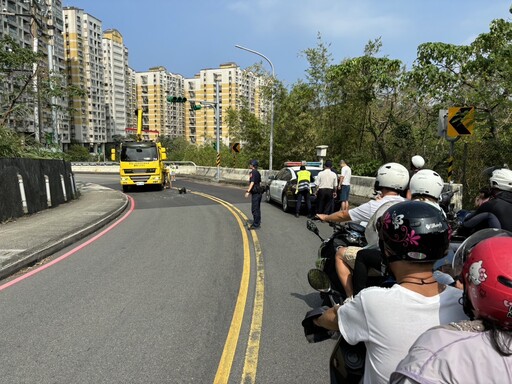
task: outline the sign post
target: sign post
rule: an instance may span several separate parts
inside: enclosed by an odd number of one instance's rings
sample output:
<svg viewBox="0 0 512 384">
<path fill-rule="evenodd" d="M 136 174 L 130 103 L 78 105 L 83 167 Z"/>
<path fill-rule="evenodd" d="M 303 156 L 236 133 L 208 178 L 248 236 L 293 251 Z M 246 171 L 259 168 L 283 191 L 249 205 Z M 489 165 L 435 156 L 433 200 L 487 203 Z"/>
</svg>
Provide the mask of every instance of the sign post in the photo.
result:
<svg viewBox="0 0 512 384">
<path fill-rule="evenodd" d="M 448 182 L 452 183 L 454 156 L 454 143 L 459 140 L 461 135 L 471 135 L 474 127 L 474 107 L 450 107 L 448 110 L 444 109 L 439 110 L 438 129 L 438 135 L 445 138 L 450 144 L 448 163 Z"/>
<path fill-rule="evenodd" d="M 233 144 L 232 144 L 231 148 L 234 153 L 239 153 L 240 151 L 240 143 L 235 143 Z"/>
<path fill-rule="evenodd" d="M 451 137 L 456 137 L 462 135 L 471 135 L 474 127 L 474 117 L 475 107 L 450 107 L 448 110 L 448 114 L 447 119 L 448 123 L 447 130 L 447 135 Z"/>
</svg>

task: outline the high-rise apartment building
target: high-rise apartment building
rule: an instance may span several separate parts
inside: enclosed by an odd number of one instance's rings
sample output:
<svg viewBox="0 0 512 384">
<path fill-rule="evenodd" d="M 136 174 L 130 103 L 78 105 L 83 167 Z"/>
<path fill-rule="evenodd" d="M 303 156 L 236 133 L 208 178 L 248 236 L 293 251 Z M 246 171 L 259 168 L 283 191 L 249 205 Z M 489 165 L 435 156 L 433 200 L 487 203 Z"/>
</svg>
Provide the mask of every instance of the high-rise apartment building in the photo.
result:
<svg viewBox="0 0 512 384">
<path fill-rule="evenodd" d="M 164 66 L 151 68 L 146 72 L 136 72 L 137 96 L 137 100 L 138 108 L 142 108 L 143 112 L 143 129 L 147 137 L 154 139 L 158 136 L 168 137 L 172 138 L 184 135 L 184 103 L 170 103 L 166 100 L 168 96 L 184 96 L 184 80 L 182 76 L 170 73 Z"/>
<path fill-rule="evenodd" d="M 67 79 L 63 76 L 66 66 L 64 54 L 62 4 L 61 0 L 48 0 L 44 2 L 32 0 L 3 0 L 2 5 L 0 23 L 0 37 L 9 36 L 19 45 L 37 52 L 43 53 L 43 60 L 30 70 L 26 68 L 15 68 L 8 75 L 0 87 L 0 105 L 11 105 L 13 95 L 17 92 L 15 84 L 23 83 L 23 79 L 33 75 L 32 84 L 18 101 L 19 105 L 28 105 L 32 107 L 32 112 L 10 114 L 6 121 L 6 125 L 18 132 L 33 136 L 36 140 L 46 144 L 59 145 L 69 143 L 69 117 L 67 107 L 68 101 L 66 97 L 53 97 L 49 99 L 42 94 L 41 89 L 43 84 L 58 84 L 64 88 L 67 84 Z M 53 82 L 48 82 L 51 75 Z"/>
<path fill-rule="evenodd" d="M 126 89 L 125 87 L 126 95 L 126 126 L 125 130 L 124 135 L 128 132 L 126 129 L 133 128 L 137 128 L 137 118 L 134 112 L 137 108 L 137 97 L 136 90 L 137 92 L 136 79 L 136 72 L 131 67 L 127 67 L 125 76 L 126 80 Z"/>
<path fill-rule="evenodd" d="M 214 69 L 203 69 L 192 79 L 185 79 L 185 89 L 187 98 L 198 103 L 205 101 L 209 104 L 216 104 L 219 109 L 219 132 L 220 140 L 226 145 L 230 144 L 230 135 L 229 130 L 225 123 L 225 117 L 229 108 L 239 110 L 244 104 L 254 115 L 264 120 L 268 114 L 269 108 L 265 108 L 264 101 L 261 96 L 261 78 L 250 71 L 242 70 L 236 63 L 225 63 Z M 189 142 L 201 145 L 216 141 L 216 131 L 215 108 L 204 107 L 198 110 L 187 110 L 185 121 L 185 136 Z M 219 100 L 216 96 L 216 85 L 217 81 L 219 85 Z"/>
<path fill-rule="evenodd" d="M 103 32 L 102 47 L 103 45 L 103 58 L 105 97 L 105 113 L 107 128 L 107 141 L 112 142 L 114 137 L 124 137 L 127 126 L 127 92 L 126 88 L 127 84 L 128 52 L 127 48 L 123 45 L 123 38 L 120 32 L 114 29 L 110 29 Z"/>
<path fill-rule="evenodd" d="M 68 83 L 85 90 L 85 96 L 73 96 L 71 103 L 73 109 L 70 126 L 71 140 L 88 147 L 96 153 L 104 153 L 107 140 L 106 114 L 105 112 L 103 55 L 102 40 L 103 34 L 101 21 L 83 10 L 75 7 L 65 7 L 63 11 L 64 21 L 64 37 L 68 76 Z"/>
</svg>

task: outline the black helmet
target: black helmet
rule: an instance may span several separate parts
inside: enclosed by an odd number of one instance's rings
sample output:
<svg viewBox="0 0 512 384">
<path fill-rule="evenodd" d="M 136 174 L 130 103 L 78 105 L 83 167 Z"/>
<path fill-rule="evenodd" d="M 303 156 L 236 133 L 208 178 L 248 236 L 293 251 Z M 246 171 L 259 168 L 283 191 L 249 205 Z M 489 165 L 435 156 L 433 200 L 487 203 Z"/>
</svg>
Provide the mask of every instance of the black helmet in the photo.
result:
<svg viewBox="0 0 512 384">
<path fill-rule="evenodd" d="M 385 261 L 390 262 L 402 260 L 414 262 L 433 262 L 444 257 L 447 252 L 449 244 L 449 226 L 445 216 L 440 209 L 429 203 L 418 201 L 405 201 L 395 204 L 387 209 L 379 219 L 377 226 L 379 234 L 379 244 Z"/>
</svg>

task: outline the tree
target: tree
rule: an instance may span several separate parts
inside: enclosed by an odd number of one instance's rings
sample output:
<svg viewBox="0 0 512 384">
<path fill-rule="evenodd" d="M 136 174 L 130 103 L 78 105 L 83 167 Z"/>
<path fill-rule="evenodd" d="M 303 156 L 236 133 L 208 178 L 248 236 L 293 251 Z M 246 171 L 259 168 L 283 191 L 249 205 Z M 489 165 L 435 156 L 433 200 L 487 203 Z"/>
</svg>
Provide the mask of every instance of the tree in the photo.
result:
<svg viewBox="0 0 512 384">
<path fill-rule="evenodd" d="M 36 102 L 39 107 L 48 111 L 53 108 L 57 110 L 62 109 L 63 100 L 74 95 L 81 96 L 85 95 L 85 91 L 75 86 L 68 85 L 65 77 L 49 72 L 44 60 L 45 56 L 42 52 L 33 52 L 32 48 L 22 46 L 7 35 L 0 39 L 0 80 L 2 84 L 2 92 L 0 96 L 0 126 L 6 126 L 9 121 L 22 122 L 34 112 L 33 106 Z M 32 85 L 37 78 L 37 88 Z"/>
<path fill-rule="evenodd" d="M 3 91 L 0 100 L 0 126 L 5 126 L 10 116 L 13 115 L 21 117 L 26 115 L 30 110 L 30 106 L 26 103 L 22 102 L 24 97 L 26 99 L 34 98 L 33 91 L 31 85 L 37 72 L 33 70 L 33 65 L 39 63 L 43 57 L 42 53 L 35 53 L 30 48 L 23 47 L 16 43 L 12 37 L 5 35 L 0 40 L 0 79 L 2 80 Z"/>
<path fill-rule="evenodd" d="M 270 132 L 268 125 L 261 122 L 254 114 L 250 112 L 246 101 L 244 101 L 241 108 L 237 110 L 230 108 L 227 112 L 226 123 L 229 128 L 230 136 L 231 140 L 243 143 L 243 152 L 252 158 L 256 158 L 260 160 L 260 166 L 264 168 L 268 167 L 269 139 Z"/>
<path fill-rule="evenodd" d="M 400 116 L 400 84 L 404 69 L 400 60 L 393 60 L 386 57 L 376 57 L 382 45 L 379 38 L 366 44 L 364 55 L 360 57 L 345 60 L 340 64 L 330 67 L 328 73 L 328 92 L 334 106 L 331 110 L 331 116 L 342 115 L 344 118 L 333 131 L 328 133 L 335 139 L 330 141 L 335 151 L 342 152 L 344 146 L 349 148 L 349 152 L 356 151 L 362 152 L 371 158 L 378 157 L 383 163 L 392 158 L 386 144 L 387 140 L 387 133 L 399 126 L 406 127 Z"/>
<path fill-rule="evenodd" d="M 425 43 L 418 47 L 418 58 L 408 77 L 411 84 L 415 86 L 424 103 L 444 108 L 462 106 L 474 106 L 476 110 L 475 119 L 475 128 L 472 135 L 458 142 L 457 146 L 461 148 L 464 143 L 465 151 L 456 152 L 456 178 L 465 180 L 468 194 L 464 194 L 467 202 L 476 194 L 477 188 L 482 182 L 481 170 L 489 166 L 507 164 L 512 160 L 509 148 L 512 143 L 510 135 L 511 123 L 510 119 L 512 83 L 512 24 L 502 19 L 498 19 L 491 22 L 489 32 L 480 34 L 471 44 L 462 46 L 442 43 Z M 467 174 L 461 173 L 466 159 L 471 159 L 471 166 L 467 168 Z M 463 158 L 465 152 L 467 157 Z"/>
</svg>

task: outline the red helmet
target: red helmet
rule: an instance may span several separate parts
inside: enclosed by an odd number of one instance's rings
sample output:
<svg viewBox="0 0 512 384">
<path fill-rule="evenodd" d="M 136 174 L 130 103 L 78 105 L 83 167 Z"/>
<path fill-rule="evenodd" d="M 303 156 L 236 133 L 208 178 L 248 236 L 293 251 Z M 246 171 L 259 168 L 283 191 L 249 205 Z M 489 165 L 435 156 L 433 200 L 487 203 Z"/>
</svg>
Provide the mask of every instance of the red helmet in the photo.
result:
<svg viewBox="0 0 512 384">
<path fill-rule="evenodd" d="M 471 251 L 477 244 L 486 239 L 494 237 L 512 237 L 512 232 L 503 229 L 491 228 L 486 228 L 478 231 L 473 234 L 464 240 L 464 241 L 457 249 L 453 257 L 452 264 L 453 275 L 457 277 L 461 275 L 463 267 Z"/>
<path fill-rule="evenodd" d="M 468 316 L 486 320 L 506 330 L 512 330 L 512 237 L 497 236 L 485 239 L 474 246 L 467 255 L 462 271 L 462 276 L 464 284 L 464 309 Z"/>
</svg>

